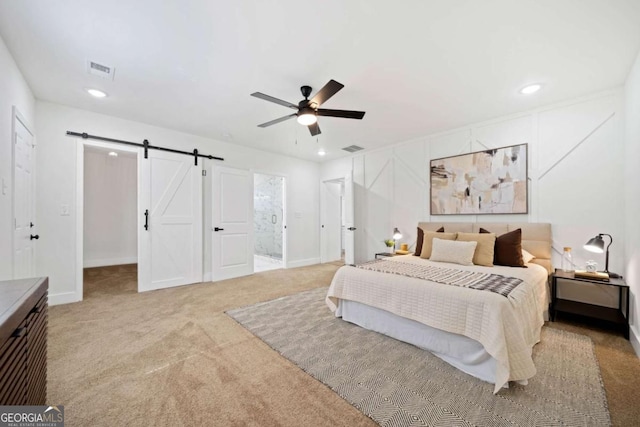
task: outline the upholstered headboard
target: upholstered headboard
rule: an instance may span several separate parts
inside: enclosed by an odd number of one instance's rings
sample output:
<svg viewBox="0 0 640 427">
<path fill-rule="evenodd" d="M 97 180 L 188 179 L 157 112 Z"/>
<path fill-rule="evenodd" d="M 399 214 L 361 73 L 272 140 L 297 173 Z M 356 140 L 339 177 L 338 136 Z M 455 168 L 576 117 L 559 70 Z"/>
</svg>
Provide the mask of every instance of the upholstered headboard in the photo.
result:
<svg viewBox="0 0 640 427">
<path fill-rule="evenodd" d="M 419 222 L 418 226 L 426 231 L 435 231 L 442 227 L 448 232 L 456 232 L 479 233 L 480 227 L 499 235 L 515 230 L 519 228 L 522 230 L 522 248 L 536 257 L 530 262 L 538 264 L 546 268 L 550 273 L 552 272 L 551 255 L 551 247 L 552 243 L 551 230 L 551 224 L 547 223 L 469 223 L 447 222 Z"/>
</svg>

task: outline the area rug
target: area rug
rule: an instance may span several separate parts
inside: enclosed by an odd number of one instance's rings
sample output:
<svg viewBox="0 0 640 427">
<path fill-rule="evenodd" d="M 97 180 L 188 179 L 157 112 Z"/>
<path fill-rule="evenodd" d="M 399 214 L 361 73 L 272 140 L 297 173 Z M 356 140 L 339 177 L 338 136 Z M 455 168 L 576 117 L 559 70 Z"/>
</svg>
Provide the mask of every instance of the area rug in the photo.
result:
<svg viewBox="0 0 640 427">
<path fill-rule="evenodd" d="M 611 425 L 606 398 L 592 341 L 588 337 L 547 327 L 543 328 L 541 343 L 534 348 L 534 359 L 538 372 L 526 387 L 514 384 L 494 395 L 493 386 L 461 372 L 424 350 L 335 318 L 324 303 L 327 287 L 312 290 L 243 308 L 231 310 L 226 313 L 283 356 L 327 386 L 381 426 L 410 426 L 419 425 L 440 426 L 463 425 L 492 426 L 603 426 Z"/>
</svg>

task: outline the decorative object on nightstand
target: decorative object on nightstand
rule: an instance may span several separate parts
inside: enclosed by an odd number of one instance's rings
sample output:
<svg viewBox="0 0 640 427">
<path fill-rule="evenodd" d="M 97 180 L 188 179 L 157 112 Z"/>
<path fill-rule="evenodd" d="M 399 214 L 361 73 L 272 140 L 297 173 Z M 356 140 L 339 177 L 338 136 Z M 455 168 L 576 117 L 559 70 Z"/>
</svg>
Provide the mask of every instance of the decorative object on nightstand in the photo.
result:
<svg viewBox="0 0 640 427">
<path fill-rule="evenodd" d="M 399 249 L 394 252 L 398 255 L 405 255 L 409 253 L 408 246 L 408 244 L 407 243 L 403 243 L 400 245 L 400 249 Z"/>
<path fill-rule="evenodd" d="M 375 258 L 376 260 L 381 259 L 387 257 L 392 257 L 396 255 L 395 253 L 387 252 L 381 252 L 375 254 Z"/>
<path fill-rule="evenodd" d="M 580 278 L 585 278 L 594 280 L 607 281 L 607 283 L 610 279 L 608 274 L 603 272 L 592 271 L 580 270 L 575 270 L 575 277 Z"/>
<path fill-rule="evenodd" d="M 564 249 L 561 263 L 562 271 L 567 272 L 573 272 L 574 270 L 573 260 L 571 252 L 571 247 L 564 247 Z"/>
<path fill-rule="evenodd" d="M 614 278 L 623 278 L 619 274 L 613 273 L 608 270 L 609 264 L 609 248 L 611 245 L 613 240 L 611 235 L 605 233 L 601 233 L 596 236 L 588 241 L 583 248 L 591 252 L 597 253 L 601 253 L 605 252 L 605 248 L 604 247 L 605 243 L 602 236 L 609 236 L 610 241 L 606 248 L 605 267 L 603 273 L 607 273 L 609 277 Z"/>
</svg>

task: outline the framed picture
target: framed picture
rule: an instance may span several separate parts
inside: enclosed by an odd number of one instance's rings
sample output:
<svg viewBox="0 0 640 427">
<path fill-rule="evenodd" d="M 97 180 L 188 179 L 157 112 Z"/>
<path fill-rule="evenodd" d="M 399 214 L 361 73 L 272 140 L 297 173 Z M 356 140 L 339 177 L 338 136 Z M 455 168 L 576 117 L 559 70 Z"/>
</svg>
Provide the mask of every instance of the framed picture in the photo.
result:
<svg viewBox="0 0 640 427">
<path fill-rule="evenodd" d="M 430 161 L 430 215 L 491 214 L 528 214 L 528 173 L 527 144 L 522 144 L 459 155 Z"/>
</svg>

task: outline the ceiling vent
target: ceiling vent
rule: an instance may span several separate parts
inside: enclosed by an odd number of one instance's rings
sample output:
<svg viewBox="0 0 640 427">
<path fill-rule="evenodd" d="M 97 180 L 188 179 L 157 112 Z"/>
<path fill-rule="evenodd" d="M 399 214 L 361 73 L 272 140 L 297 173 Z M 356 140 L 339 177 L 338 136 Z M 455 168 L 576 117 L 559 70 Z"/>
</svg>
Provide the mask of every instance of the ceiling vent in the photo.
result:
<svg viewBox="0 0 640 427">
<path fill-rule="evenodd" d="M 364 149 L 365 148 L 356 145 L 352 145 L 347 147 L 342 148 L 342 150 L 346 151 L 351 153 L 359 151 Z"/>
<path fill-rule="evenodd" d="M 115 79 L 114 78 L 115 68 L 101 64 L 91 61 L 87 61 L 87 72 L 92 75 L 111 80 Z"/>
</svg>

